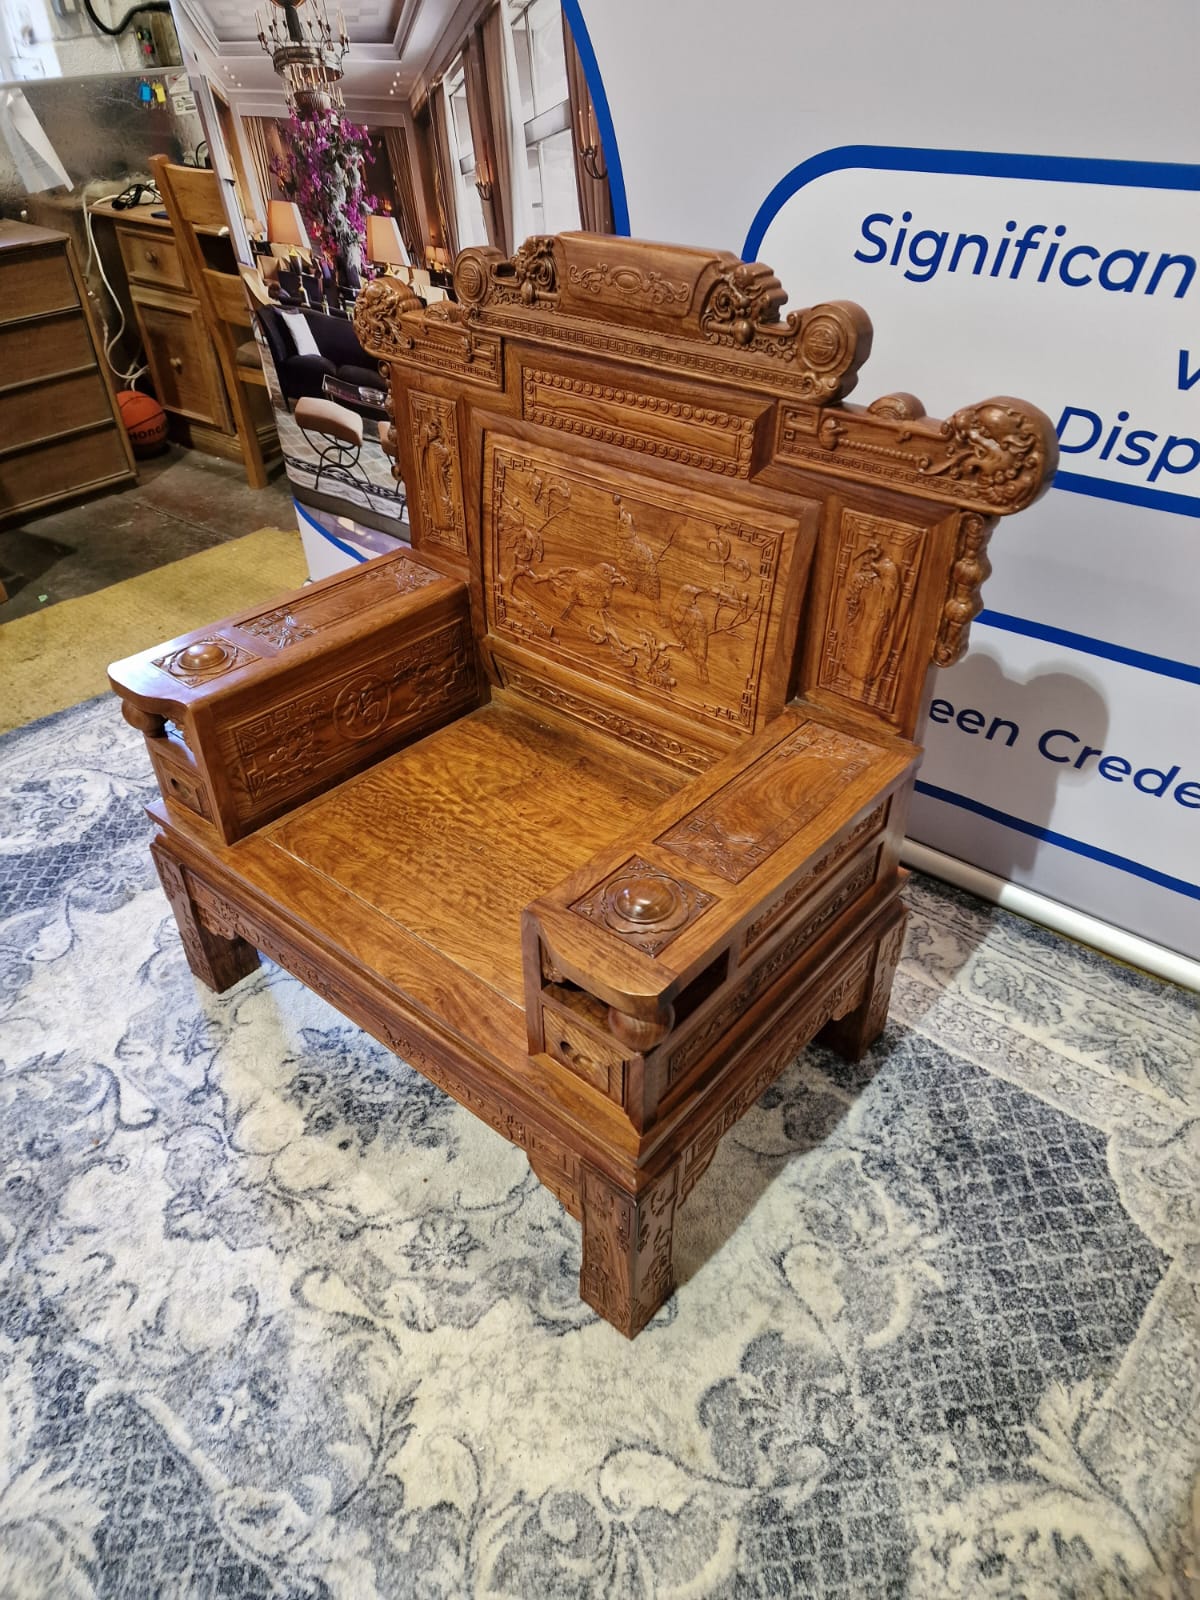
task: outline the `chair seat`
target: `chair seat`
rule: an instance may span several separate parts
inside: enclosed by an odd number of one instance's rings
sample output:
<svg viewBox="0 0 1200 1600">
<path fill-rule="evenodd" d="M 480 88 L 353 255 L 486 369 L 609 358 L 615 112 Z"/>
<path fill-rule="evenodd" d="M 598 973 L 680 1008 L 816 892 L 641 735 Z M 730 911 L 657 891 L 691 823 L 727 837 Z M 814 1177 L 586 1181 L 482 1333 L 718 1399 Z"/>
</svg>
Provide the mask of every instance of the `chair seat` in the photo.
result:
<svg viewBox="0 0 1200 1600">
<path fill-rule="evenodd" d="M 278 899 L 285 907 L 294 893 L 298 912 L 325 935 L 347 926 L 346 895 L 385 934 L 401 984 L 406 945 L 418 943 L 425 963 L 440 957 L 442 995 L 458 992 L 457 1011 L 471 1012 L 469 975 L 523 1011 L 521 911 L 688 781 L 688 775 L 643 757 L 604 735 L 551 724 L 532 711 L 498 699 L 410 746 L 260 832 L 256 841 L 290 857 L 289 869 L 278 872 Z"/>
<path fill-rule="evenodd" d="M 236 363 L 239 368 L 244 368 L 254 372 L 261 370 L 262 363 L 259 348 L 257 341 L 252 338 L 238 345 L 235 354 Z"/>
<path fill-rule="evenodd" d="M 357 413 L 333 401 L 305 396 L 298 400 L 293 411 L 299 428 L 355 446 L 361 446 L 363 439 L 363 420 Z"/>
</svg>

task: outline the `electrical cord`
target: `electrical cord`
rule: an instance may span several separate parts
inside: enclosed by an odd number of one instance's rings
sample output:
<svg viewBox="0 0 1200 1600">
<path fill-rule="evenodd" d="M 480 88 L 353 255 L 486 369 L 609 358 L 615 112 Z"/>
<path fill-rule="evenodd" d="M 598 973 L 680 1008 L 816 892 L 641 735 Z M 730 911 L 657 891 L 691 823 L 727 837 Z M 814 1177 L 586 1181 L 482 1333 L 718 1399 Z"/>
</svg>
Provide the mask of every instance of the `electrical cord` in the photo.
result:
<svg viewBox="0 0 1200 1600">
<path fill-rule="evenodd" d="M 146 0 L 146 3 L 132 6 L 116 27 L 105 23 L 98 15 L 91 0 L 83 0 L 84 9 L 94 26 L 106 36 L 117 37 L 125 31 L 134 17 L 141 13 L 158 13 L 170 15 L 172 9 L 167 0 Z"/>
<path fill-rule="evenodd" d="M 111 200 L 113 210 L 121 210 L 132 209 L 143 203 L 161 203 L 161 196 L 155 183 L 134 182 Z"/>
<path fill-rule="evenodd" d="M 135 386 L 139 378 L 148 372 L 148 363 L 137 364 L 136 359 L 127 371 L 121 372 L 113 362 L 111 353 L 124 334 L 127 325 L 124 310 L 105 272 L 101 256 L 94 239 L 92 214 L 84 191 L 83 215 L 89 243 L 88 262 L 83 275 L 87 280 L 93 259 L 100 277 L 118 313 L 118 325 L 116 331 L 110 335 L 107 322 L 98 304 L 96 308 L 104 333 L 103 353 L 108 366 L 119 381 L 130 386 Z"/>
</svg>

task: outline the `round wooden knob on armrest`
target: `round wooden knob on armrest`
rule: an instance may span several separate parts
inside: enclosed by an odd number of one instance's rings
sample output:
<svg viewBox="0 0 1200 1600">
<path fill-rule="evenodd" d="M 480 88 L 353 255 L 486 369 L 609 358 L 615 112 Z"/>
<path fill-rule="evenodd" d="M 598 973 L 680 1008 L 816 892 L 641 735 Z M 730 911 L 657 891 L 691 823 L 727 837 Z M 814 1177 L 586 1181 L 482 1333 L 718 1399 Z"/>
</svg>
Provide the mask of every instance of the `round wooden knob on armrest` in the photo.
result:
<svg viewBox="0 0 1200 1600">
<path fill-rule="evenodd" d="M 181 358 L 175 356 L 170 358 L 169 364 L 174 371 L 178 373 L 182 371 L 183 367 L 183 362 Z"/>
<path fill-rule="evenodd" d="M 158 263 L 158 254 L 154 249 L 147 247 L 145 250 L 145 258 L 148 263 L 155 265 Z"/>
</svg>

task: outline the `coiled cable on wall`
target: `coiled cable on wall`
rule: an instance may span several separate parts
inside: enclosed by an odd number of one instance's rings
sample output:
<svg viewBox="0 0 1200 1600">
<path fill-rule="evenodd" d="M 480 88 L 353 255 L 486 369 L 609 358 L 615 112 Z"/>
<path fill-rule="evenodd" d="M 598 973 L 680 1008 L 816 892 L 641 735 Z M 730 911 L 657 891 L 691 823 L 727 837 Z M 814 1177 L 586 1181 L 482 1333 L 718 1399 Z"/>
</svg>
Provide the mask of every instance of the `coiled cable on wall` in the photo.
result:
<svg viewBox="0 0 1200 1600">
<path fill-rule="evenodd" d="M 93 0 L 83 0 L 84 10 L 95 27 L 106 36 L 116 37 L 125 32 L 134 17 L 141 13 L 152 13 L 171 14 L 171 6 L 167 0 L 146 0 L 145 4 L 133 5 L 118 24 L 114 26 L 105 23 L 98 15 L 94 7 Z"/>
</svg>

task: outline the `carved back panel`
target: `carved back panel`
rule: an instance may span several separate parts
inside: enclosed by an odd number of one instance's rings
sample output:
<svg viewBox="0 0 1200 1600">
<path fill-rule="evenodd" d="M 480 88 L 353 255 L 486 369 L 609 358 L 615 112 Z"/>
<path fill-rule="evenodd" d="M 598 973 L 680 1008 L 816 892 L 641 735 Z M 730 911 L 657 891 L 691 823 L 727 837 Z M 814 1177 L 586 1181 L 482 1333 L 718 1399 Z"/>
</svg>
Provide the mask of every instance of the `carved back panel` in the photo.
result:
<svg viewBox="0 0 1200 1600">
<path fill-rule="evenodd" d="M 871 326 L 860 308 L 840 301 L 781 316 L 784 292 L 769 268 L 720 254 L 582 234 L 528 240 L 510 261 L 489 249 L 466 249 L 454 266 L 458 302 L 425 309 L 402 283 L 380 279 L 360 295 L 355 321 L 364 346 L 390 364 L 393 414 L 415 545 L 432 564 L 470 581 L 480 660 L 493 680 L 685 766 L 699 768 L 777 715 L 791 694 L 841 708 L 853 718 L 911 736 L 930 662 L 947 664 L 961 653 L 987 569 L 986 542 L 996 517 L 1031 503 L 1052 475 L 1058 451 L 1049 418 L 1019 400 L 991 400 L 936 423 L 910 394 L 892 394 L 864 409 L 844 401 L 870 348 Z"/>
</svg>

